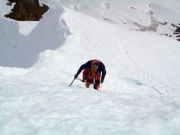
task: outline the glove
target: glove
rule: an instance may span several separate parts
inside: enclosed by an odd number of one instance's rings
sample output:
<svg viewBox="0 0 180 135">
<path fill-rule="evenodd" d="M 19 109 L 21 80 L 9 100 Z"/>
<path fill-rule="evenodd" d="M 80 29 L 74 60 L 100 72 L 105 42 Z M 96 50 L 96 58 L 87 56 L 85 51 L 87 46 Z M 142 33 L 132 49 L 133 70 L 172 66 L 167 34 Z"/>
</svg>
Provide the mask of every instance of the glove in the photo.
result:
<svg viewBox="0 0 180 135">
<path fill-rule="evenodd" d="M 105 81 L 102 79 L 101 82 L 102 83 Z"/>
<path fill-rule="evenodd" d="M 75 74 L 74 77 L 75 80 L 78 76 L 78 74 Z"/>
</svg>

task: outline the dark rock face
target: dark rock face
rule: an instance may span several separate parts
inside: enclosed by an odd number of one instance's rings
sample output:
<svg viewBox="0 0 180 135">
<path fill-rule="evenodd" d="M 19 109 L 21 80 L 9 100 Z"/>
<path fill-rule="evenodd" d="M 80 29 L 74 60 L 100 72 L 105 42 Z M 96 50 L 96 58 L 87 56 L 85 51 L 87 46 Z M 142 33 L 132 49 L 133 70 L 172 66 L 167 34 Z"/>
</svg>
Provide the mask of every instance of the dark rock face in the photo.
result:
<svg viewBox="0 0 180 135">
<path fill-rule="evenodd" d="M 12 3 L 15 3 L 14 7 L 9 14 L 5 15 L 5 17 L 20 21 L 36 21 L 40 20 L 40 19 L 45 12 L 49 9 L 49 7 L 43 4 L 44 5 L 40 6 L 39 1 L 40 0 L 8 0 L 10 1 L 6 4 L 8 5 L 12 5 Z"/>
<path fill-rule="evenodd" d="M 174 32 L 180 33 L 180 27 L 177 27 L 176 31 Z"/>
<path fill-rule="evenodd" d="M 177 25 L 173 24 L 171 25 L 176 28 L 173 34 L 175 35 L 177 40 L 180 41 L 180 24 Z"/>
</svg>

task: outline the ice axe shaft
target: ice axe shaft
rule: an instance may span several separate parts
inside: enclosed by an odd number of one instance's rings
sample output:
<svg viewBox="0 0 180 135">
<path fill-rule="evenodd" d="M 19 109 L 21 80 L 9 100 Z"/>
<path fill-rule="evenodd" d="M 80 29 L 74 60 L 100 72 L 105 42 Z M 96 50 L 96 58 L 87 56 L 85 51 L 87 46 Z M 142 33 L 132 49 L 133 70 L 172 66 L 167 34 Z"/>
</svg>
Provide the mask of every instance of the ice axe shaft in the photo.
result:
<svg viewBox="0 0 180 135">
<path fill-rule="evenodd" d="M 73 83 L 75 79 L 75 77 L 71 83 L 70 84 L 69 86 L 70 88 Z"/>
</svg>

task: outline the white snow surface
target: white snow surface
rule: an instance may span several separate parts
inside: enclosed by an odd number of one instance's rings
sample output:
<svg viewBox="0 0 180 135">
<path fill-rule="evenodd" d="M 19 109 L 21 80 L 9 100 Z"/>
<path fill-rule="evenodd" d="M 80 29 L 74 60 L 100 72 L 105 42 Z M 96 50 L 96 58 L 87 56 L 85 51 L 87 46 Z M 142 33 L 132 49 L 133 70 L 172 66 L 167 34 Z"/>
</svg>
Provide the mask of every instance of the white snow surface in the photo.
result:
<svg viewBox="0 0 180 135">
<path fill-rule="evenodd" d="M 32 65 L 35 63 L 39 53 L 42 52 L 47 49 L 56 49 L 63 44 L 64 41 L 69 32 L 67 27 L 64 21 L 60 16 L 62 14 L 63 10 L 62 8 L 58 8 L 56 9 L 52 9 L 44 16 L 43 20 L 38 23 L 38 25 L 37 22 L 32 23 L 31 21 L 28 26 L 26 22 L 20 22 L 19 25 L 17 21 L 13 21 L 3 18 L 2 17 L 0 21 L 1 29 L 0 27 L 1 32 L 1 36 L 0 38 L 1 42 L 0 51 L 1 56 L 0 58 L 0 62 L 2 66 L 14 66 L 27 67 Z M 37 25 L 36 27 L 35 28 L 36 23 Z M 31 29 L 31 27 L 33 28 L 35 29 Z"/>
<path fill-rule="evenodd" d="M 66 8 L 53 6 L 44 16 L 40 22 L 20 22 L 14 21 L 1 17 L 0 20 L 0 135 L 179 135 L 180 131 L 180 82 L 180 43 L 168 37 L 164 37 L 152 32 L 148 33 L 128 30 L 124 28 L 74 11 Z M 76 79 L 70 88 L 69 86 L 80 65 L 93 58 L 103 61 L 106 67 L 107 73 L 104 83 L 101 85 L 101 89 L 97 91 L 92 88 L 87 89 L 82 82 Z"/>
<path fill-rule="evenodd" d="M 112 0 L 110 1 L 100 0 L 54 0 L 41 0 L 41 2 L 46 3 L 51 6 L 54 7 L 54 5 L 62 5 L 66 7 L 90 16 L 107 22 L 118 26 L 132 30 L 141 31 L 148 31 L 155 32 L 161 35 L 168 36 L 174 39 L 179 39 L 176 34 L 174 34 L 175 29 L 177 28 L 173 26 L 179 26 L 180 7 L 179 0 L 171 0 L 173 1 L 165 0 L 125 0 L 127 1 L 119 0 Z"/>
</svg>

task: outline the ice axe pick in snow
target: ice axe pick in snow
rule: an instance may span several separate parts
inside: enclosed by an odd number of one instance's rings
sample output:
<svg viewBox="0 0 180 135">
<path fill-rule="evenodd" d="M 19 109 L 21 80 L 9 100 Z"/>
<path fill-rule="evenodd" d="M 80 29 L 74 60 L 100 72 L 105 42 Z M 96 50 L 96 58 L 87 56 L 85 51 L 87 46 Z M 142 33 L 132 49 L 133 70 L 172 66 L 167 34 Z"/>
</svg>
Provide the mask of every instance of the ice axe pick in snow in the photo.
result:
<svg viewBox="0 0 180 135">
<path fill-rule="evenodd" d="M 71 87 L 71 86 L 76 78 L 75 77 L 71 83 L 70 83 L 69 87 Z"/>
</svg>

